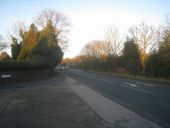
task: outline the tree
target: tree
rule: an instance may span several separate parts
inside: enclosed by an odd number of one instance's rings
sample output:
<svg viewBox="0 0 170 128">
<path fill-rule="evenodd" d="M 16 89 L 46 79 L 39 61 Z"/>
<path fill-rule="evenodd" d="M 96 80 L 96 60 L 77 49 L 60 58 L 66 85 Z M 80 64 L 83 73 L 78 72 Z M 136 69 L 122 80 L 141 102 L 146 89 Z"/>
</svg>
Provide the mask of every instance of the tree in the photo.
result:
<svg viewBox="0 0 170 128">
<path fill-rule="evenodd" d="M 134 39 L 127 39 L 125 43 L 124 42 L 123 55 L 123 62 L 124 67 L 127 67 L 125 68 L 133 74 L 136 74 L 140 72 L 141 70 L 141 65 L 139 51 L 138 45 L 134 42 Z"/>
<path fill-rule="evenodd" d="M 163 67 L 162 62 L 160 60 L 160 56 L 158 52 L 159 51 L 156 51 L 152 52 L 148 58 L 146 65 L 146 72 L 147 72 L 153 77 L 160 77 L 162 74 L 161 68 Z"/>
<path fill-rule="evenodd" d="M 17 60 L 20 61 L 28 61 L 29 58 L 31 54 L 33 48 L 36 47 L 37 44 L 39 39 L 39 33 L 37 27 L 36 28 L 35 24 L 32 23 L 30 26 L 29 30 L 26 32 L 25 33 L 23 37 L 23 45 L 21 50 L 18 56 Z"/>
<path fill-rule="evenodd" d="M 54 68 L 58 63 L 62 61 L 64 53 L 63 53 L 62 49 L 66 48 L 67 39 L 65 37 L 65 33 L 69 24 L 66 17 L 61 13 L 51 10 L 45 10 L 37 17 L 38 27 L 33 23 L 30 26 L 28 30 L 26 30 L 24 25 L 21 22 L 14 24 L 13 28 L 14 28 L 13 34 L 9 34 L 11 35 L 11 48 L 12 58 L 15 60 L 19 61 L 28 62 L 27 64 L 34 64 L 31 66 L 39 66 L 44 67 L 42 66 Z M 1 45 L 2 44 L 0 41 L 0 48 L 3 46 L 2 48 L 4 49 L 4 45 Z M 59 46 L 62 42 L 62 48 Z"/>
<path fill-rule="evenodd" d="M 19 41 L 17 42 L 21 42 L 24 38 L 24 34 L 26 31 L 26 27 L 25 23 L 19 20 L 13 24 L 12 27 L 12 31 L 10 32 L 11 34 L 9 35 L 12 35 Z"/>
<path fill-rule="evenodd" d="M 107 50 L 105 41 L 95 40 L 93 41 L 92 41 L 85 45 L 86 46 L 82 49 L 81 53 L 84 55 L 92 56 L 96 58 L 101 58 L 103 56 L 107 54 Z"/>
<path fill-rule="evenodd" d="M 5 43 L 2 35 L 0 35 L 0 51 L 1 51 L 7 48 L 8 47 L 7 43 Z"/>
<path fill-rule="evenodd" d="M 18 21 L 13 24 L 12 27 L 12 31 L 10 33 L 10 39 L 9 39 L 11 43 L 11 49 L 12 59 L 17 60 L 17 58 L 22 48 L 23 44 L 24 37 L 26 30 L 26 28 L 24 22 L 22 22 L 18 20 Z"/>
<path fill-rule="evenodd" d="M 7 52 L 4 52 L 0 53 L 0 61 L 3 61 L 11 59 L 10 58 L 10 57 Z"/>
<path fill-rule="evenodd" d="M 41 35 L 47 38 L 47 42 L 49 53 L 48 52 L 49 59 L 54 66 L 56 66 L 60 61 L 61 63 L 64 54 L 61 48 L 58 43 L 59 39 L 58 39 L 56 34 L 55 33 L 55 26 L 54 28 L 53 24 L 51 20 L 49 20 L 46 27 L 43 29 L 41 33 L 43 34 Z"/>
<path fill-rule="evenodd" d="M 41 66 L 54 67 L 59 63 L 62 61 L 63 55 L 62 49 L 57 45 L 55 46 L 48 46 L 48 39 L 45 37 L 41 37 L 38 44 L 34 49 L 33 47 L 32 54 L 29 59 L 29 62 L 36 64 Z"/>
<path fill-rule="evenodd" d="M 92 41 L 85 45 L 81 51 L 81 55 L 83 59 L 84 65 L 85 65 L 91 68 L 95 69 L 99 69 L 106 70 L 110 71 L 110 68 L 113 67 L 113 62 L 116 61 L 117 61 L 115 56 L 111 56 L 113 55 L 111 50 L 113 50 L 110 47 L 109 43 L 106 41 L 105 41 L 96 40 Z"/>
<path fill-rule="evenodd" d="M 92 41 L 85 45 L 81 51 L 81 55 L 82 61 L 86 67 L 96 69 L 98 67 L 102 66 L 106 60 L 106 45 L 105 41 L 93 40 L 95 41 Z"/>
<path fill-rule="evenodd" d="M 157 77 L 159 77 L 170 78 L 170 64 L 169 66 L 170 60 L 170 17 L 167 16 L 166 19 L 165 23 L 159 27 L 159 29 L 157 37 L 157 41 L 158 45 L 156 49 L 150 54 L 147 63 L 147 67 L 146 71 L 152 73 L 152 76 Z"/>
<path fill-rule="evenodd" d="M 162 64 L 162 67 L 160 67 L 161 71 L 162 73 L 163 71 L 163 75 L 167 77 L 169 77 L 170 75 L 170 24 L 167 24 L 164 30 L 163 35 L 163 39 L 161 43 L 160 44 L 158 53 L 160 57 L 160 60 Z"/>
<path fill-rule="evenodd" d="M 132 38 L 134 38 L 136 43 L 138 44 L 140 53 L 140 59 L 142 64 L 143 76 L 145 76 L 145 72 L 146 64 L 148 57 L 148 55 L 151 51 L 152 46 L 154 46 L 156 42 L 155 39 L 156 39 L 155 36 L 155 30 L 153 26 L 151 25 L 145 24 L 147 23 L 142 22 L 142 23 L 136 26 L 131 27 L 129 30 L 129 32 Z"/>
<path fill-rule="evenodd" d="M 48 45 L 49 47 L 56 46 L 58 45 L 58 41 L 57 37 L 55 33 L 55 29 L 53 25 L 51 20 L 49 20 L 46 27 L 44 27 L 44 28 L 41 32 L 41 37 L 46 37 L 47 39 Z"/>
<path fill-rule="evenodd" d="M 12 59 L 17 60 L 17 58 L 20 52 L 22 47 L 22 43 L 18 43 L 18 40 L 16 38 L 11 35 L 12 42 L 11 45 L 11 49 Z"/>
<path fill-rule="evenodd" d="M 28 60 L 29 62 L 40 65 L 54 67 L 60 62 L 62 61 L 63 55 L 62 49 L 58 46 L 58 42 L 57 38 L 55 34 L 55 29 L 51 21 L 49 20 L 46 27 L 39 32 L 40 36 L 36 46 L 32 49 L 32 53 Z"/>
<path fill-rule="evenodd" d="M 35 22 L 38 27 L 39 28 L 44 29 L 47 25 L 49 21 L 51 21 L 53 26 L 55 29 L 55 34 L 58 40 L 58 44 L 62 49 L 63 50 L 65 51 L 67 49 L 68 45 L 67 41 L 69 40 L 66 37 L 67 31 L 68 33 L 68 27 L 70 26 L 70 22 L 69 24 L 67 17 L 63 14 L 54 10 L 50 9 L 46 9 L 44 10 L 35 18 Z"/>
<path fill-rule="evenodd" d="M 120 54 L 122 46 L 121 41 L 119 35 L 118 28 L 114 26 L 113 27 L 109 27 L 107 31 L 105 32 L 107 47 L 108 45 L 107 51 L 110 55 L 114 56 L 118 56 Z"/>
<path fill-rule="evenodd" d="M 106 40 L 107 50 L 106 48 L 107 52 L 108 56 L 107 55 L 108 70 L 109 71 L 111 70 L 111 66 L 114 70 L 116 68 L 117 62 L 116 63 L 117 59 L 117 58 L 121 51 L 122 45 L 119 35 L 117 27 L 113 26 L 114 27 L 108 27 L 110 28 L 106 31 L 105 36 L 106 34 Z"/>
</svg>

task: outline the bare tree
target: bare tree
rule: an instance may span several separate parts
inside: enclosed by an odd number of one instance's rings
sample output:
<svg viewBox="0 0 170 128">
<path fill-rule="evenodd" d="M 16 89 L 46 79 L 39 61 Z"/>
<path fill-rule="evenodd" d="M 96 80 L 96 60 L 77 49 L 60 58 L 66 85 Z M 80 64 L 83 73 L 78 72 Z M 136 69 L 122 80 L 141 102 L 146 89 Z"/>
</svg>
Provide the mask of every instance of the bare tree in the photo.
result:
<svg viewBox="0 0 170 128">
<path fill-rule="evenodd" d="M 63 35 L 58 36 L 58 43 L 61 48 L 63 51 L 67 51 L 69 45 L 68 44 L 68 39 L 66 35 L 62 34 Z"/>
<path fill-rule="evenodd" d="M 116 57 L 114 53 L 112 48 L 113 48 L 110 42 L 103 41 L 99 40 L 95 40 L 93 41 L 92 41 L 85 45 L 86 46 L 82 49 L 81 54 L 83 56 L 84 56 L 86 63 L 89 62 L 95 62 L 95 64 L 104 65 L 102 66 L 107 66 L 108 71 L 110 71 L 111 67 L 114 67 L 116 63 Z"/>
<path fill-rule="evenodd" d="M 26 26 L 24 22 L 19 20 L 12 25 L 12 30 L 9 34 L 10 36 L 9 37 L 11 37 L 12 34 L 15 38 L 16 37 L 19 41 L 23 40 L 24 33 L 26 32 Z"/>
<path fill-rule="evenodd" d="M 148 54 L 152 52 L 155 48 L 156 44 L 156 37 L 155 39 L 156 32 L 154 28 L 154 26 L 146 24 L 147 23 L 142 22 L 141 24 L 134 26 L 129 29 L 129 32 L 131 36 L 135 41 L 138 45 L 140 50 L 139 53 L 140 51 L 140 58 L 143 68 L 143 75 L 145 75 L 145 71 L 146 63 L 148 58 Z"/>
<path fill-rule="evenodd" d="M 92 41 L 86 45 L 82 51 L 86 56 L 87 54 L 88 59 L 94 59 L 98 62 L 107 64 L 108 70 L 109 72 L 111 68 L 111 67 L 115 67 L 116 63 L 116 58 L 120 53 L 121 46 L 121 42 L 119 37 L 118 30 L 116 27 L 110 27 L 106 33 L 106 40 L 102 41 L 97 41 L 99 40 Z"/>
<path fill-rule="evenodd" d="M 67 16 L 60 12 L 50 9 L 46 9 L 42 11 L 35 19 L 35 23 L 38 27 L 38 28 L 42 29 L 42 28 L 46 27 L 47 24 L 49 20 L 53 23 L 54 28 L 55 26 L 56 31 L 56 35 L 58 39 L 58 43 L 59 45 L 64 51 L 67 50 L 68 44 L 67 45 L 68 39 L 66 37 L 67 33 L 69 29 L 70 24 L 67 18 Z"/>
<path fill-rule="evenodd" d="M 98 59 L 102 59 L 102 56 L 107 56 L 108 54 L 107 50 L 108 48 L 107 43 L 105 41 L 95 40 L 93 41 L 92 41 L 85 45 L 86 46 L 82 49 L 81 54 L 82 55 L 86 55 L 90 57 L 94 57 Z"/>
<path fill-rule="evenodd" d="M 116 59 L 121 52 L 122 45 L 118 30 L 118 28 L 114 26 L 110 26 L 106 32 L 105 33 L 106 38 L 107 52 L 108 56 L 107 57 L 107 65 L 109 66 L 107 66 L 109 73 L 111 70 L 112 67 L 114 71 L 116 69 L 116 65 L 117 65 Z"/>
<path fill-rule="evenodd" d="M 119 55 L 121 51 L 122 45 L 119 34 L 118 29 L 118 28 L 114 26 L 110 26 L 112 27 L 109 27 L 107 31 L 105 33 L 106 38 L 107 50 L 108 54 L 112 55 L 110 56 L 115 56 Z"/>
</svg>

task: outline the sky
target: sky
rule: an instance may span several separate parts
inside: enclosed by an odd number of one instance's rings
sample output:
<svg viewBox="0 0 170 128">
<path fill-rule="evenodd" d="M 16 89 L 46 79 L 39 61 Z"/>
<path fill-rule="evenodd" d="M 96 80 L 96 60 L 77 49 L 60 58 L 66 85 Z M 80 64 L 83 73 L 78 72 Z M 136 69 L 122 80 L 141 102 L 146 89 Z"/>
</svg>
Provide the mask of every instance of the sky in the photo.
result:
<svg viewBox="0 0 170 128">
<path fill-rule="evenodd" d="M 12 25 L 19 20 L 24 22 L 28 27 L 32 23 L 34 18 L 44 9 L 53 9 L 60 12 L 64 13 L 68 18 L 71 24 L 70 31 L 68 35 L 69 42 L 68 40 L 69 47 L 67 51 L 63 57 L 73 57 L 79 54 L 80 50 L 82 49 L 85 44 L 93 40 L 105 40 L 105 33 L 109 26 L 115 26 L 119 29 L 120 35 L 122 35 L 127 32 L 130 26 L 136 25 L 142 22 L 145 22 L 149 24 L 157 26 L 164 22 L 166 15 L 170 14 L 170 10 L 169 6 L 170 4 L 170 0 L 0 0 L 0 35 L 7 37 L 8 33 L 12 31 Z"/>
</svg>

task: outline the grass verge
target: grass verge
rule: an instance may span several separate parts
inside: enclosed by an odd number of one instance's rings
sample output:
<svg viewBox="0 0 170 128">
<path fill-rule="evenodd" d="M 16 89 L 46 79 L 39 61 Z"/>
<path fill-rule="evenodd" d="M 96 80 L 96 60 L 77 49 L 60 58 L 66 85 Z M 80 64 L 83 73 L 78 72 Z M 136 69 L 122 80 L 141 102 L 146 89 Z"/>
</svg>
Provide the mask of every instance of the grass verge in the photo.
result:
<svg viewBox="0 0 170 128">
<path fill-rule="evenodd" d="M 163 79 L 157 78 L 158 79 L 154 78 L 148 78 L 139 76 L 135 76 L 126 74 L 121 74 L 110 72 L 103 72 L 91 70 L 83 70 L 85 71 L 98 74 L 107 75 L 111 76 L 120 77 L 128 79 L 137 80 L 147 82 L 158 84 L 160 84 L 169 85 L 170 87 L 170 80 Z"/>
</svg>

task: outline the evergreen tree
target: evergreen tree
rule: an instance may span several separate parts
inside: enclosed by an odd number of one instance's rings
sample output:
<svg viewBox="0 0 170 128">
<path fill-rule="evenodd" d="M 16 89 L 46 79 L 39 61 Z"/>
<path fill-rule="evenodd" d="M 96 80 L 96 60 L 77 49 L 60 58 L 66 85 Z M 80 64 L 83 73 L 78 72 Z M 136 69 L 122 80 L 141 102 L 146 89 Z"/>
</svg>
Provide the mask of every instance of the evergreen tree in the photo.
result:
<svg viewBox="0 0 170 128">
<path fill-rule="evenodd" d="M 150 55 L 148 58 L 148 60 L 146 64 L 146 72 L 152 76 L 153 77 L 158 77 L 162 74 L 160 74 L 161 72 L 160 71 L 162 70 L 160 70 L 162 66 L 160 59 L 159 53 L 156 51 L 155 51 L 151 54 Z"/>
<path fill-rule="evenodd" d="M 11 49 L 12 59 L 16 60 L 20 52 L 22 47 L 22 43 L 19 44 L 17 39 L 11 35 L 12 40 Z"/>
<path fill-rule="evenodd" d="M 32 25 L 31 23 L 30 28 L 27 32 L 26 31 L 23 37 L 23 45 L 20 53 L 17 59 L 19 61 L 28 61 L 28 60 L 32 53 L 32 49 L 35 48 L 38 43 L 39 37 L 39 33 L 36 26 L 33 24 Z"/>
<path fill-rule="evenodd" d="M 49 20 L 45 28 L 42 30 L 41 35 L 42 36 L 47 38 L 48 42 L 48 46 L 51 47 L 58 45 L 58 42 L 55 30 L 55 27 L 53 25 L 51 20 Z"/>
<path fill-rule="evenodd" d="M 123 59 L 124 65 L 129 72 L 130 70 L 130 73 L 135 74 L 140 72 L 141 70 L 141 65 L 142 67 L 140 60 L 139 50 L 138 46 L 134 41 L 133 39 L 128 40 L 127 38 L 127 40 L 124 44 L 123 55 Z"/>
<path fill-rule="evenodd" d="M 164 31 L 163 39 L 163 41 L 160 45 L 159 48 L 159 52 L 158 52 L 160 59 L 161 64 L 160 68 L 160 72 L 162 75 L 163 76 L 168 78 L 169 76 L 170 78 L 170 27 L 166 27 L 168 28 Z"/>
<path fill-rule="evenodd" d="M 33 63 L 40 64 L 45 65 L 43 66 L 48 66 L 52 67 L 56 66 L 60 61 L 61 63 L 61 61 L 63 57 L 63 53 L 61 49 L 58 45 L 57 37 L 55 33 L 55 28 L 53 26 L 51 21 L 49 19 L 49 22 L 48 22 L 46 27 L 40 32 L 40 37 L 38 43 L 38 45 L 34 48 L 33 48 L 31 57 L 30 57 L 29 61 Z"/>
</svg>

